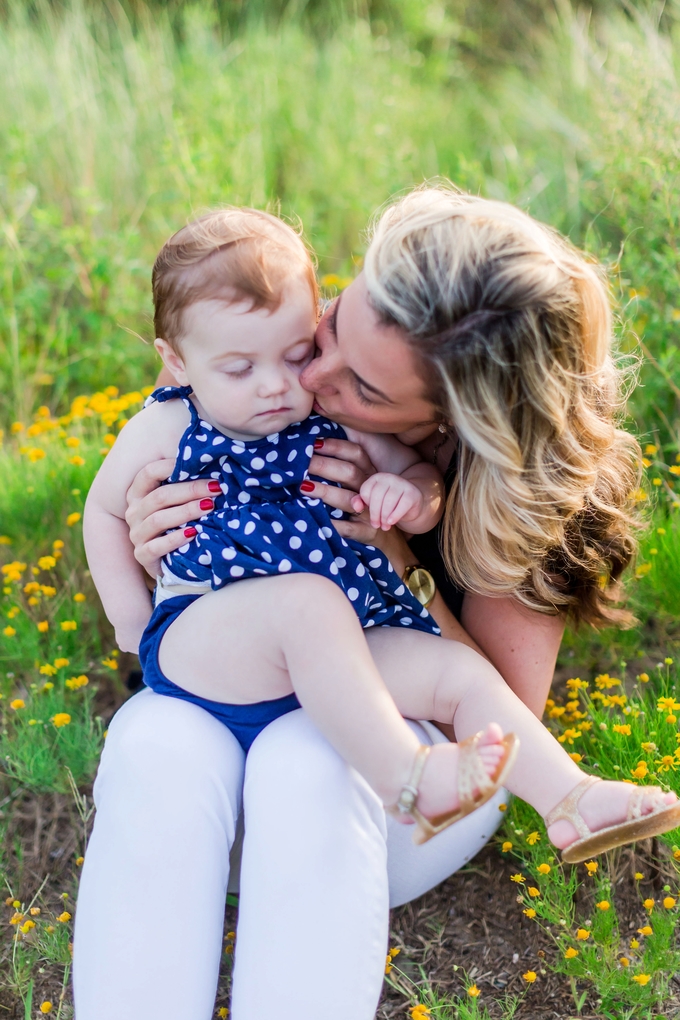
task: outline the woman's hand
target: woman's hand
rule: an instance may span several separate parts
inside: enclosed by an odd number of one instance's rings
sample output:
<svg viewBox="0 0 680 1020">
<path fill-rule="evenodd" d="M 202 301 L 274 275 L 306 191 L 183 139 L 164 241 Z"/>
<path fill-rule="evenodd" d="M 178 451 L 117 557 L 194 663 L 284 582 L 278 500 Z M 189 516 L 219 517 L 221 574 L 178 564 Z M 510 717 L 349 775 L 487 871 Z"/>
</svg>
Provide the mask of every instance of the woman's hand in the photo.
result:
<svg viewBox="0 0 680 1020">
<path fill-rule="evenodd" d="M 197 532 L 193 529 L 181 527 L 187 522 L 198 519 L 211 510 L 214 504 L 212 496 L 220 491 L 219 483 L 214 480 L 196 480 L 161 486 L 161 482 L 171 474 L 174 467 L 174 460 L 168 459 L 149 463 L 137 474 L 127 493 L 128 509 L 126 513 L 126 521 L 130 530 L 130 539 L 134 547 L 135 557 L 151 577 L 155 578 L 159 572 L 161 557 L 178 548 Z"/>
<path fill-rule="evenodd" d="M 327 479 L 328 483 L 340 483 L 341 487 L 323 482 L 315 482 L 310 479 L 303 482 L 301 488 L 306 496 L 322 499 L 326 503 L 353 516 L 351 521 L 334 521 L 335 527 L 344 538 L 350 538 L 366 544 L 382 546 L 380 538 L 385 536 L 380 530 L 371 526 L 369 515 L 365 508 L 360 514 L 355 512 L 352 502 L 358 498 L 359 490 L 366 480 L 377 472 L 362 446 L 347 440 L 330 439 L 317 442 L 308 473 Z"/>
</svg>

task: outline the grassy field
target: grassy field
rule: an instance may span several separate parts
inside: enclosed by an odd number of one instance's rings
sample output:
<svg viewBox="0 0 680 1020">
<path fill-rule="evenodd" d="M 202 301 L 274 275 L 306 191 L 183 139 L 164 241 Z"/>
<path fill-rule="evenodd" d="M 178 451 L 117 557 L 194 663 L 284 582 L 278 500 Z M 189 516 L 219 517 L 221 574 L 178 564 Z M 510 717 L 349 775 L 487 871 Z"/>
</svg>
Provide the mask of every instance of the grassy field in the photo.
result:
<svg viewBox="0 0 680 1020">
<path fill-rule="evenodd" d="M 0 92 L 13 100 L 0 105 L 0 562 L 2 569 L 0 672 L 0 876 L 6 888 L 6 920 L 0 945 L 0 1005 L 9 1017 L 73 1016 L 69 991 L 71 914 L 92 811 L 90 786 L 110 715 L 126 694 L 121 678 L 130 666 L 116 651 L 84 565 L 80 516 L 90 481 L 121 426 L 138 408 L 157 371 L 151 340 L 150 267 L 160 242 L 197 210 L 227 202 L 265 206 L 301 220 L 318 257 L 320 277 L 329 294 L 353 277 L 363 253 L 363 230 L 371 214 L 393 193 L 439 173 L 474 191 L 517 202 L 585 246 L 609 266 L 621 357 L 639 362 L 639 384 L 631 395 L 629 424 L 645 448 L 645 479 L 636 499 L 647 508 L 648 525 L 627 589 L 640 623 L 630 630 L 566 635 L 546 721 L 589 771 L 680 789 L 680 692 L 677 683 L 680 654 L 680 91 L 680 27 L 670 6 L 660 27 L 649 15 L 604 3 L 592 18 L 560 1 L 524 40 L 503 26 L 486 46 L 494 5 L 471 23 L 460 5 L 388 4 L 351 15 L 341 4 L 321 32 L 317 5 L 300 17 L 281 4 L 261 7 L 268 19 L 242 18 L 206 3 L 134 8 L 131 20 L 120 6 L 10 2 L 1 9 Z M 487 857 L 504 926 L 525 933 L 526 952 L 509 954 L 504 978 L 489 977 L 479 949 L 454 951 L 438 908 L 474 877 L 474 866 L 421 908 L 397 911 L 381 1017 L 680 1016 L 677 985 L 680 833 L 586 867 L 563 868 L 550 851 L 541 822 L 523 804 L 513 803 L 496 848 Z M 229 953 L 217 1007 L 227 1007 Z"/>
</svg>

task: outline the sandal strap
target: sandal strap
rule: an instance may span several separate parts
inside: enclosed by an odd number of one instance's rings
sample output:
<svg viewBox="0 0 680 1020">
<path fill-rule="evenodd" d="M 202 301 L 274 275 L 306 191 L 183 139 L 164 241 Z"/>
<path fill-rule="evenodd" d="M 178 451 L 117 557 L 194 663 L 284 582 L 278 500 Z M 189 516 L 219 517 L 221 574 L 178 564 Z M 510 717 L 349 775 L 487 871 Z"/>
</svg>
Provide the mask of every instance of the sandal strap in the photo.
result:
<svg viewBox="0 0 680 1020">
<path fill-rule="evenodd" d="M 551 810 L 544 820 L 547 828 L 559 820 L 565 820 L 571 823 L 581 838 L 586 838 L 592 834 L 578 808 L 578 803 L 585 792 L 593 785 L 602 781 L 599 777 L 591 776 L 586 776 L 570 793 Z"/>
<path fill-rule="evenodd" d="M 478 747 L 482 731 L 462 741 L 458 745 L 459 752 L 458 765 L 458 789 L 460 808 L 465 811 L 470 811 L 475 807 L 481 795 L 494 785 L 494 781 L 489 775 L 478 752 Z"/>
<path fill-rule="evenodd" d="M 427 759 L 432 748 L 428 745 L 420 745 L 415 758 L 411 774 L 408 783 L 404 785 L 396 802 L 393 809 L 402 814 L 410 814 L 413 809 L 416 805 L 419 791 L 419 785 Z"/>
</svg>

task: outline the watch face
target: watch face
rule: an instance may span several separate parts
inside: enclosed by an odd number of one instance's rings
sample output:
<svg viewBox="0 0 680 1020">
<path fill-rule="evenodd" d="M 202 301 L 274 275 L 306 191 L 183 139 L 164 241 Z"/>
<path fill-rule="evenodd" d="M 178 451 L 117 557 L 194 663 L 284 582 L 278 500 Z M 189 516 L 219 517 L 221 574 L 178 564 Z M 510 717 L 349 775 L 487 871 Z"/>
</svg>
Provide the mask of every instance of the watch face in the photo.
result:
<svg viewBox="0 0 680 1020">
<path fill-rule="evenodd" d="M 436 592 L 436 588 L 434 580 L 430 572 L 421 567 L 416 567 L 409 575 L 407 583 L 410 591 L 423 606 L 427 606 L 432 600 Z"/>
</svg>

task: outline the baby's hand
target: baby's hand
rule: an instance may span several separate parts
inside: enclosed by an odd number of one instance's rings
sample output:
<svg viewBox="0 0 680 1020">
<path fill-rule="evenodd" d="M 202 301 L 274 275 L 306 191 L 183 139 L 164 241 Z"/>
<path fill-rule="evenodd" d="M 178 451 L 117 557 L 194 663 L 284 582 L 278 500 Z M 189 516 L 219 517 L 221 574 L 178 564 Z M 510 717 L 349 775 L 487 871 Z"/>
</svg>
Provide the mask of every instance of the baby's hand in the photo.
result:
<svg viewBox="0 0 680 1020">
<path fill-rule="evenodd" d="M 420 490 L 411 482 L 398 475 L 384 472 L 378 472 L 367 479 L 361 487 L 359 494 L 352 499 L 352 506 L 356 513 L 361 513 L 367 506 L 369 513 L 371 525 L 384 531 L 389 531 L 391 527 L 402 521 L 415 520 L 423 510 L 423 496 Z"/>
</svg>

